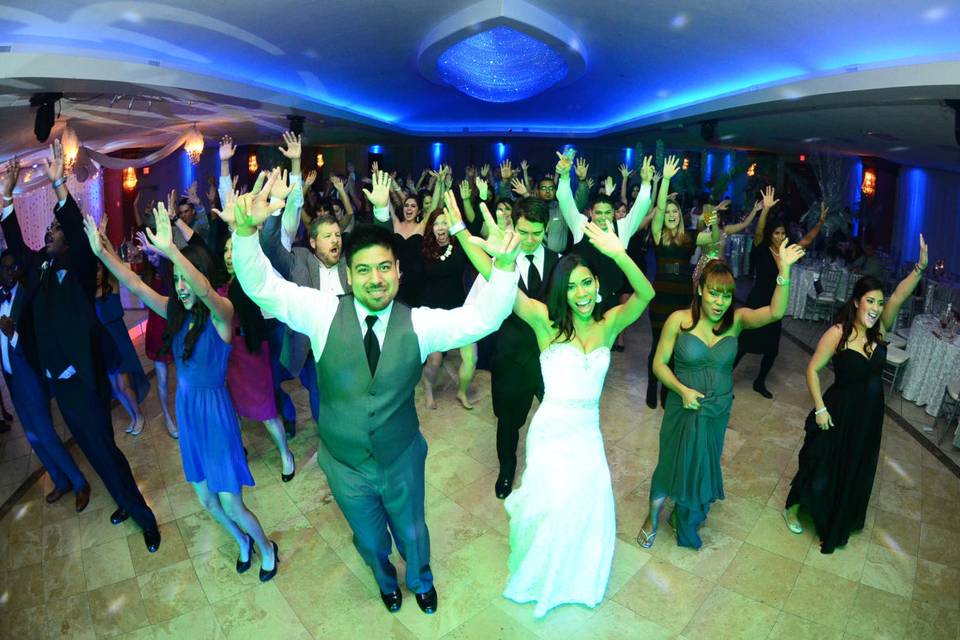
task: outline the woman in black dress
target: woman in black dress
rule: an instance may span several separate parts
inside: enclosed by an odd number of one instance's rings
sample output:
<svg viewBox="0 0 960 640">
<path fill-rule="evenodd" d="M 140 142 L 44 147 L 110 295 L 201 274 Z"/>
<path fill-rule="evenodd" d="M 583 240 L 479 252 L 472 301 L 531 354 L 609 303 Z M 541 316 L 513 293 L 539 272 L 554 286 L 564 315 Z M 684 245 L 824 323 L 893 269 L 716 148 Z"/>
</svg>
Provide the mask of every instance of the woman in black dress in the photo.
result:
<svg viewBox="0 0 960 640">
<path fill-rule="evenodd" d="M 879 456 L 885 402 L 881 375 L 886 357 L 885 333 L 892 329 L 900 308 L 919 284 L 928 261 L 927 249 L 922 234 L 920 240 L 920 257 L 913 271 L 901 281 L 886 303 L 881 282 L 872 276 L 865 276 L 856 283 L 851 297 L 838 314 L 838 322 L 823 335 L 806 369 L 807 382 L 815 409 L 808 416 L 805 426 L 805 439 L 799 454 L 799 468 L 792 482 L 783 515 L 789 529 L 798 534 L 804 531 L 797 518 L 800 506 L 813 517 L 822 553 L 827 554 L 847 543 L 850 534 L 863 528 Z M 834 361 L 835 382 L 825 394 L 821 394 L 819 371 Z"/>
<path fill-rule="evenodd" d="M 393 220 L 393 229 L 399 252 L 398 259 L 400 267 L 401 278 L 396 299 L 412 308 L 422 304 L 420 299 L 423 288 L 423 268 L 422 251 L 426 221 L 421 208 L 421 197 L 414 195 L 406 195 L 402 207 L 396 214 Z"/>
<path fill-rule="evenodd" d="M 462 306 L 466 298 L 465 278 L 468 261 L 462 249 L 452 239 L 449 233 L 449 223 L 441 208 L 437 208 L 428 218 L 423 241 L 422 257 L 423 269 L 423 288 L 419 305 L 432 308 L 452 309 Z M 476 343 L 460 347 L 461 362 L 458 372 L 458 387 L 457 398 L 465 409 L 472 410 L 474 406 L 469 402 L 468 391 L 475 373 L 477 357 Z M 433 393 L 437 375 L 442 365 L 444 353 L 436 352 L 428 355 L 424 367 L 422 380 L 424 388 L 426 404 L 431 409 L 438 408 Z"/>
<path fill-rule="evenodd" d="M 784 220 L 776 219 L 768 221 L 769 210 L 777 203 L 773 187 L 767 187 L 762 194 L 762 208 L 751 253 L 751 264 L 755 272 L 755 281 L 746 301 L 746 308 L 760 308 L 766 305 L 777 285 L 776 280 L 779 270 L 776 250 L 787 237 L 787 225 Z M 773 396 L 764 384 L 778 354 L 782 323 L 779 321 L 761 328 L 744 332 L 740 337 L 738 354 L 734 364 L 735 369 L 746 353 L 762 354 L 762 358 L 759 372 L 753 383 L 753 390 L 771 400 Z M 818 222 L 797 244 L 807 250 L 819 233 L 826 218 L 827 210 L 825 203 L 821 203 L 821 214 Z"/>
<path fill-rule="evenodd" d="M 673 312 L 690 307 L 693 295 L 691 260 L 696 251 L 696 246 L 709 244 L 712 240 L 710 232 L 703 232 L 697 235 L 695 241 L 686 232 L 682 211 L 678 203 L 668 197 L 670 180 L 679 170 L 679 159 L 670 155 L 664 162 L 663 176 L 651 225 L 651 232 L 656 258 L 656 275 L 653 285 L 657 293 L 649 308 L 652 338 L 651 349 L 648 358 L 648 381 L 646 399 L 647 405 L 652 409 L 657 408 L 658 394 L 661 406 L 665 403 L 667 388 L 660 386 L 653 372 L 654 357 L 663 327 L 667 319 Z"/>
</svg>

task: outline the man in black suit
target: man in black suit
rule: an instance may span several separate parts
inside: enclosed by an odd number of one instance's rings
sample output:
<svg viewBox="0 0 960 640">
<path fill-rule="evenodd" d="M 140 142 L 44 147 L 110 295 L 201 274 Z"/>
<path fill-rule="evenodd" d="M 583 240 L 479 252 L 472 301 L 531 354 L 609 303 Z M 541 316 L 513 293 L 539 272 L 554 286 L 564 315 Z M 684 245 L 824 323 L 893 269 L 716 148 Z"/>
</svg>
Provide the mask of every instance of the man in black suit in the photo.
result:
<svg viewBox="0 0 960 640">
<path fill-rule="evenodd" d="M 540 350 L 533 330 L 515 314 L 511 313 L 497 331 L 496 348 L 492 361 L 491 378 L 493 409 L 497 419 L 497 451 L 500 469 L 495 488 L 497 498 L 504 499 L 511 493 L 517 465 L 517 448 L 520 430 L 526 421 L 534 396 L 542 400 L 544 388 L 539 359 Z M 542 300 L 543 286 L 560 256 L 544 246 L 545 229 L 550 218 L 549 204 L 541 199 L 527 198 L 516 203 L 512 212 L 514 229 L 520 237 L 520 253 L 517 259 L 517 269 L 520 274 L 519 288 L 529 296 Z"/>
<path fill-rule="evenodd" d="M 75 440 L 119 507 L 111 516 L 111 523 L 118 524 L 132 516 L 143 530 L 145 544 L 150 552 L 157 551 L 161 539 L 156 520 L 137 486 L 127 461 L 115 442 L 111 416 L 111 389 L 107 375 L 108 366 L 120 359 L 113 342 L 96 315 L 94 304 L 96 289 L 96 260 L 85 237 L 81 211 L 67 190 L 61 143 L 56 140 L 52 146 L 53 160 L 44 162 L 58 201 L 54 211 L 55 218 L 45 233 L 45 248 L 37 253 L 25 245 L 12 205 L 4 208 L 0 223 L 9 247 L 20 264 L 26 265 L 23 308 L 16 329 L 36 370 L 49 380 L 62 415 Z"/>
</svg>

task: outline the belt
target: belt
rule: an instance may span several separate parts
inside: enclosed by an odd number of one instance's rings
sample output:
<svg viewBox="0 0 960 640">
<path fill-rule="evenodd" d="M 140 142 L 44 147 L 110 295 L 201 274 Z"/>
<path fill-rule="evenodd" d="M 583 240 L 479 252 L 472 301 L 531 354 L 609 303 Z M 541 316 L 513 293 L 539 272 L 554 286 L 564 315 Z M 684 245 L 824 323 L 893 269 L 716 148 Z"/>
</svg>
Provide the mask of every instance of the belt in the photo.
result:
<svg viewBox="0 0 960 640">
<path fill-rule="evenodd" d="M 681 275 L 689 272 L 689 266 L 675 261 L 663 262 L 657 261 L 657 272 L 662 274 Z"/>
</svg>

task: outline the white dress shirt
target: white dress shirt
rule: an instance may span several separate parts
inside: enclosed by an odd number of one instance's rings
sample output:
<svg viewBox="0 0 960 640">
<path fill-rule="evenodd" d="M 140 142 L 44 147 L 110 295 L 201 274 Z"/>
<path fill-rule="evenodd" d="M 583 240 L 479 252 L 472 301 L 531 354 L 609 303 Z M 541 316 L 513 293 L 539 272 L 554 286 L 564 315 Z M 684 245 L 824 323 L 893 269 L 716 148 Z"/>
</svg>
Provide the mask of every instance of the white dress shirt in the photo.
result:
<svg viewBox="0 0 960 640">
<path fill-rule="evenodd" d="M 584 236 L 584 228 L 589 220 L 587 216 L 580 213 L 576 206 L 575 199 L 571 189 L 569 176 L 561 176 L 557 190 L 557 200 L 565 222 L 572 234 L 574 244 L 580 243 Z M 618 222 L 614 222 L 614 226 L 624 247 L 628 246 L 630 240 L 639 227 L 649 210 L 652 203 L 650 183 L 644 182 L 641 186 L 640 192 L 626 216 Z"/>
<path fill-rule="evenodd" d="M 9 349 L 15 349 L 18 342 L 18 333 L 15 331 L 12 337 L 8 339 L 6 335 L 0 332 L 0 351 L 2 351 L 2 362 L 3 370 L 8 374 L 12 375 L 12 370 Z M 15 284 L 10 293 L 10 299 L 0 303 L 0 316 L 4 316 L 11 317 L 12 304 L 18 292 L 19 284 Z"/>
<path fill-rule="evenodd" d="M 329 329 L 338 308 L 339 300 L 332 294 L 286 281 L 269 269 L 269 262 L 260 247 L 258 235 L 242 236 L 233 234 L 233 258 L 236 275 L 246 293 L 256 304 L 292 329 L 309 337 L 315 359 L 319 359 L 323 353 Z M 474 342 L 495 330 L 511 312 L 517 292 L 516 274 L 494 268 L 488 286 L 483 288 L 474 303 L 452 310 L 418 307 L 411 309 L 411 321 L 419 343 L 421 362 L 425 361 L 428 353 L 448 351 Z M 374 331 L 382 345 L 393 303 L 383 310 L 375 312 L 364 308 L 355 301 L 362 336 L 366 331 L 365 319 L 371 312 L 385 319 L 374 326 Z"/>
<path fill-rule="evenodd" d="M 323 262 L 318 259 L 317 261 L 319 272 L 319 280 L 320 286 L 318 290 L 338 296 L 342 295 L 346 293 L 341 282 L 339 272 L 339 263 L 331 267 L 327 267 Z"/>
</svg>

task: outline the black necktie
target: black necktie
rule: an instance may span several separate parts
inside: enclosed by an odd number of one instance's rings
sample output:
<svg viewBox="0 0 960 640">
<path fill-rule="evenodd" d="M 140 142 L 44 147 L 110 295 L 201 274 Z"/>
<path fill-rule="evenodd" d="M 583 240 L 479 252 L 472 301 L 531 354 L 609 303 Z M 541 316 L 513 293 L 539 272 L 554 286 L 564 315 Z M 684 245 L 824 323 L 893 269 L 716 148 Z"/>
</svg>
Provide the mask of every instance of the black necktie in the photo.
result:
<svg viewBox="0 0 960 640">
<path fill-rule="evenodd" d="M 364 346 L 370 372 L 372 377 L 375 373 L 380 354 L 380 347 L 379 342 L 373 328 L 378 319 L 376 315 L 368 315 L 365 319 L 368 328 L 364 337 Z"/>
<path fill-rule="evenodd" d="M 534 262 L 534 254 L 527 254 L 526 257 L 529 262 L 527 277 L 527 292 L 534 296 L 538 296 L 541 288 L 542 283 L 541 276 Z"/>
</svg>

